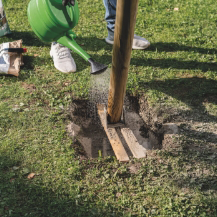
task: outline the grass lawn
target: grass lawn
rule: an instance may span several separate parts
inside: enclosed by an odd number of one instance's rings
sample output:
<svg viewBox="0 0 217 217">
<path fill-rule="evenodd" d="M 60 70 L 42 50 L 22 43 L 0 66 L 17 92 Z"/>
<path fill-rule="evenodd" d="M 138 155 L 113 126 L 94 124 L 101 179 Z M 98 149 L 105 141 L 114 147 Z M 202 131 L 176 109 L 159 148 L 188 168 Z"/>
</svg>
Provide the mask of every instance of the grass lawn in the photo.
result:
<svg viewBox="0 0 217 217">
<path fill-rule="evenodd" d="M 166 137 L 164 143 L 166 147 L 160 150 L 151 151 L 146 159 L 137 160 L 133 159 L 128 163 L 120 163 L 113 157 L 90 159 L 86 158 L 82 160 L 74 146 L 74 142 L 67 132 L 66 127 L 69 122 L 68 109 L 73 99 L 88 99 L 90 72 L 89 64 L 76 54 L 72 53 L 77 65 L 77 73 L 64 74 L 56 70 L 49 55 L 50 45 L 40 41 L 32 31 L 27 19 L 27 0 L 9 0 L 5 6 L 6 14 L 11 30 L 14 34 L 0 38 L 0 43 L 23 39 L 23 47 L 28 48 L 28 53 L 24 55 L 24 65 L 18 77 L 0 76 L 0 217 L 11 217 L 29 216 L 36 217 L 109 216 L 184 216 L 188 217 L 203 216 L 217 216 L 217 50 L 216 46 L 217 38 L 217 25 L 216 0 L 187 0 L 183 1 L 173 0 L 140 0 L 139 5 L 135 33 L 148 39 L 151 43 L 151 47 L 144 51 L 133 50 L 127 86 L 127 94 L 144 98 L 147 102 L 150 109 L 156 113 L 160 122 L 176 122 L 180 128 L 180 135 L 168 137 L 171 145 L 167 145 Z M 101 0 L 79 0 L 80 18 L 79 23 L 74 30 L 77 36 L 76 41 L 97 61 L 111 65 L 112 53 L 112 47 L 106 44 L 104 39 L 107 35 L 106 24 L 104 20 L 105 9 Z M 32 173 L 33 178 L 29 177 Z"/>
</svg>

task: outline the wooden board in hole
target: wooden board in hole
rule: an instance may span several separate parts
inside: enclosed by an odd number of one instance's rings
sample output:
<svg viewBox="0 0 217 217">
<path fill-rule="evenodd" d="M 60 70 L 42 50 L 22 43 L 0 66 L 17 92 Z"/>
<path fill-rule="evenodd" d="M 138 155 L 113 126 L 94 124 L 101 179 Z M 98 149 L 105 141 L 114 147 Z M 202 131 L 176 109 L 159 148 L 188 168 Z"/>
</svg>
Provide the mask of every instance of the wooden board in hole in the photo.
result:
<svg viewBox="0 0 217 217">
<path fill-rule="evenodd" d="M 107 114 L 105 109 L 105 105 L 101 104 L 98 104 L 97 106 L 98 112 L 100 119 L 105 131 L 110 142 L 114 152 L 117 158 L 120 162 L 124 162 L 129 161 L 129 157 L 125 150 L 123 145 L 115 129 L 116 128 L 107 128 Z"/>
<path fill-rule="evenodd" d="M 143 158 L 147 156 L 146 150 L 143 146 L 139 144 L 136 138 L 131 129 L 127 128 L 121 128 L 121 132 L 130 149 L 132 153 L 135 158 Z"/>
</svg>

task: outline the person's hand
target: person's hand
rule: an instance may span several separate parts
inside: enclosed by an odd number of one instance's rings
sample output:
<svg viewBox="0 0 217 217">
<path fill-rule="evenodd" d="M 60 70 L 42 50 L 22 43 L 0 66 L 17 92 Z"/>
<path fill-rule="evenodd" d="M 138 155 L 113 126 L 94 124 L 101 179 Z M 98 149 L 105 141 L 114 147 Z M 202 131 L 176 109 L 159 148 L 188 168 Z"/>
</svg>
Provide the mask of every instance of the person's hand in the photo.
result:
<svg viewBox="0 0 217 217">
<path fill-rule="evenodd" d="M 62 0 L 62 4 L 65 6 L 70 4 L 70 5 L 74 6 L 75 4 L 75 0 Z"/>
</svg>

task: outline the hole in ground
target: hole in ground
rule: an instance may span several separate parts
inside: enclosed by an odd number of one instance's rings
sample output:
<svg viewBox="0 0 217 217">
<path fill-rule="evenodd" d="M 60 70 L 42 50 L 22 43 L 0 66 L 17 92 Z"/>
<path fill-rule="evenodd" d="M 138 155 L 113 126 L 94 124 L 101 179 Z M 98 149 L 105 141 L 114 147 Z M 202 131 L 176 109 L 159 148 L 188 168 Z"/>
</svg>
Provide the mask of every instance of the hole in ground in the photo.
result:
<svg viewBox="0 0 217 217">
<path fill-rule="evenodd" d="M 106 157 L 107 156 L 115 156 L 110 143 L 105 132 L 98 116 L 96 106 L 94 103 L 87 100 L 74 100 L 71 105 L 69 111 L 70 123 L 67 127 L 68 131 L 73 138 L 74 142 L 74 149 L 77 150 L 77 154 L 91 158 L 96 158 L 100 156 Z M 171 131 L 170 133 L 178 133 L 178 127 L 173 124 L 165 124 L 161 123 L 154 118 L 153 110 L 149 110 L 148 103 L 143 98 L 142 100 L 132 96 L 128 96 L 125 100 L 124 107 L 125 119 L 125 126 L 131 129 L 137 140 L 141 146 L 148 150 L 155 149 L 161 149 L 165 133 Z M 132 154 L 124 139 L 120 133 L 120 129 L 116 129 L 128 155 L 132 157 Z"/>
</svg>

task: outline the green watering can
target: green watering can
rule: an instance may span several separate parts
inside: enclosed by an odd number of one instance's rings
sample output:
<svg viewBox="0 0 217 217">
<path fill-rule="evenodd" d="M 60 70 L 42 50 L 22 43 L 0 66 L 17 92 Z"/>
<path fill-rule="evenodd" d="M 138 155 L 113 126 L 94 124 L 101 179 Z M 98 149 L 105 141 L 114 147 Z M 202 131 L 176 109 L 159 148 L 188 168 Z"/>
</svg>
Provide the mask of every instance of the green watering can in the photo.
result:
<svg viewBox="0 0 217 217">
<path fill-rule="evenodd" d="M 74 51 L 91 64 L 91 74 L 99 73 L 105 70 L 107 66 L 94 61 L 75 41 L 74 39 L 76 36 L 72 29 L 77 25 L 79 18 L 79 13 L 78 4 L 76 0 L 74 6 L 70 5 L 64 6 L 62 4 L 62 0 L 30 0 L 28 7 L 28 19 L 31 26 L 36 35 L 43 41 L 47 42 L 51 42 L 56 41 Z"/>
</svg>

